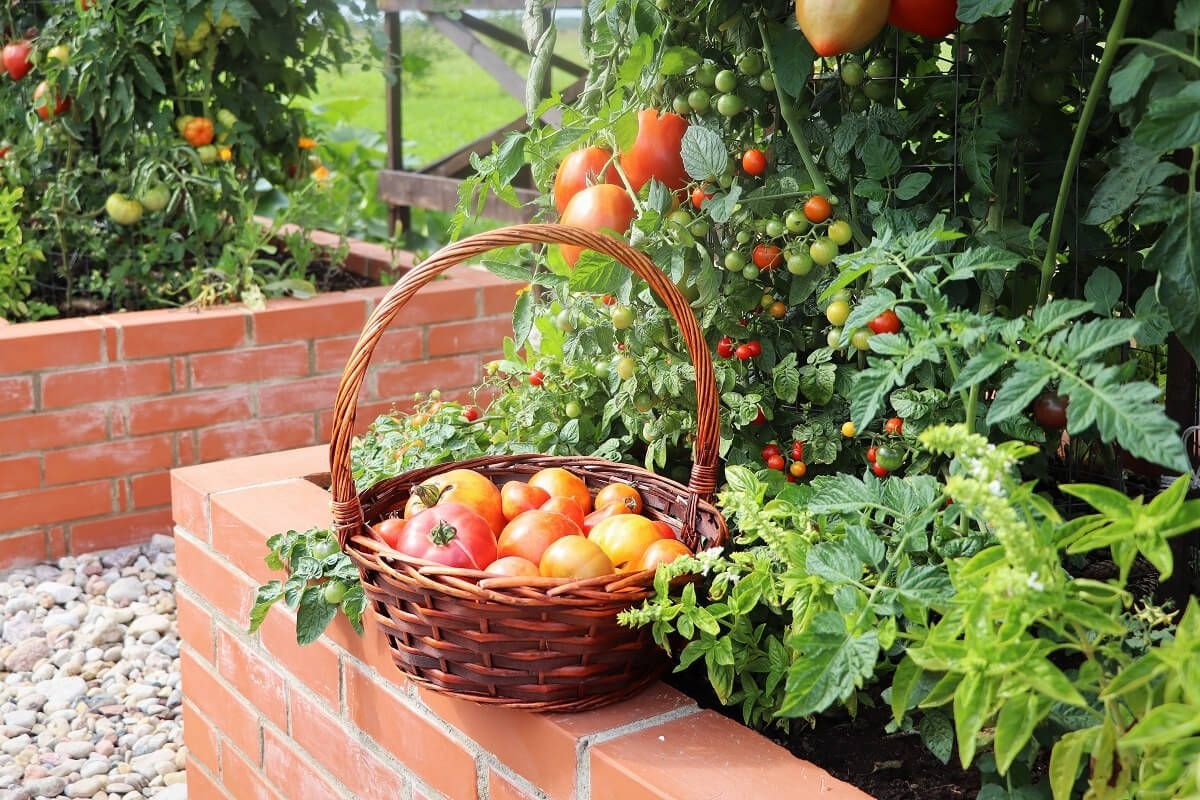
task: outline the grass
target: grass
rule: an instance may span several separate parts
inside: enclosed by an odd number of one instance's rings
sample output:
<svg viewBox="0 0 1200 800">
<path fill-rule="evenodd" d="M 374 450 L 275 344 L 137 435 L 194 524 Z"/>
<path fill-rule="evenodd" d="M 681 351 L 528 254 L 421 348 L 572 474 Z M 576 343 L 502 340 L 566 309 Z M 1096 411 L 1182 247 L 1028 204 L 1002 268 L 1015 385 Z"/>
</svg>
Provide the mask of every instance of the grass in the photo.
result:
<svg viewBox="0 0 1200 800">
<path fill-rule="evenodd" d="M 425 23 L 406 23 L 403 30 L 402 47 L 406 53 L 427 59 L 429 67 L 424 74 L 405 80 L 401 111 L 405 158 L 410 164 L 419 165 L 453 152 L 464 144 L 519 117 L 523 112 L 523 103 L 510 95 L 481 67 Z M 321 77 L 316 103 L 337 105 L 349 124 L 381 132 L 385 130 L 385 79 L 376 64 L 365 70 L 346 68 L 342 73 L 330 72 Z M 561 27 L 555 52 L 577 63 L 583 62 L 576 29 Z M 511 50 L 498 48 L 519 74 L 525 75 L 530 59 Z M 559 91 L 573 81 L 570 75 L 554 69 L 552 86 Z"/>
</svg>

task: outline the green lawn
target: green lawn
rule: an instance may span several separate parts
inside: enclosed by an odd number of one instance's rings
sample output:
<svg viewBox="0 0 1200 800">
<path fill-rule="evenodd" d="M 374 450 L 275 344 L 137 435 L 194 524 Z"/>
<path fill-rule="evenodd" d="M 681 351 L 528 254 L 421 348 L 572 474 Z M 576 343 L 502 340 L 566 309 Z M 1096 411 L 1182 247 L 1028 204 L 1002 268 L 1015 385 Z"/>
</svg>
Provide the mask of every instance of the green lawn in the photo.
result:
<svg viewBox="0 0 1200 800">
<path fill-rule="evenodd" d="M 430 62 L 428 73 L 405 83 L 402 107 L 402 125 L 406 156 L 422 164 L 454 151 L 462 145 L 517 118 L 523 111 L 523 104 L 503 90 L 490 75 L 442 36 L 423 23 L 404 25 L 402 46 L 406 51 L 425 56 Z M 385 128 L 385 79 L 377 68 L 366 71 L 348 68 L 341 73 L 331 72 L 322 76 L 316 103 L 337 103 L 350 124 L 383 132 Z M 577 63 L 582 61 L 577 29 L 561 28 L 556 52 Z M 555 69 L 553 84 L 557 90 L 569 85 L 573 79 Z M 529 58 L 514 55 L 510 60 L 519 74 L 525 75 Z"/>
</svg>

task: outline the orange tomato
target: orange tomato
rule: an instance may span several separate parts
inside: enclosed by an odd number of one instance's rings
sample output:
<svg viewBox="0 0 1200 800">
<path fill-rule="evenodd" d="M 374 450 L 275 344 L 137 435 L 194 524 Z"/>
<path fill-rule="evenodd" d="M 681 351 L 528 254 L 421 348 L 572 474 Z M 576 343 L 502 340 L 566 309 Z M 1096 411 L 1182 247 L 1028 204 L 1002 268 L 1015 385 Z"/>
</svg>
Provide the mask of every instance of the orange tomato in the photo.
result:
<svg viewBox="0 0 1200 800">
<path fill-rule="evenodd" d="M 562 496 L 555 496 L 550 498 L 540 506 L 541 510 L 549 511 L 562 514 L 573 520 L 578 525 L 582 526 L 584 522 L 585 516 L 577 500 L 572 497 Z"/>
<path fill-rule="evenodd" d="M 425 509 L 441 502 L 456 502 L 470 507 L 487 521 L 494 534 L 498 534 L 503 529 L 506 522 L 502 509 L 502 501 L 500 491 L 488 478 L 477 472 L 467 469 L 455 469 L 432 477 L 413 489 L 405 506 L 404 517 L 410 518 Z"/>
<path fill-rule="evenodd" d="M 581 535 L 569 535 L 558 539 L 549 545 L 542 556 L 539 567 L 540 576 L 549 577 L 582 579 L 611 574 L 615 571 L 611 560 L 596 543 Z"/>
<path fill-rule="evenodd" d="M 571 519 L 561 514 L 536 509 L 524 513 L 515 518 L 505 526 L 498 540 L 498 557 L 519 556 L 535 563 L 539 563 L 543 553 L 552 542 L 567 535 L 582 535 L 581 528 Z"/>
<path fill-rule="evenodd" d="M 628 484 L 618 482 L 606 485 L 597 494 L 594 501 L 595 508 L 599 509 L 614 503 L 625 505 L 634 513 L 641 513 L 643 509 L 643 500 L 637 489 Z"/>
<path fill-rule="evenodd" d="M 636 570 L 655 569 L 659 564 L 668 563 L 682 556 L 692 555 L 690 549 L 683 543 L 675 539 L 660 539 L 650 544 L 642 554 L 637 563 Z"/>
<path fill-rule="evenodd" d="M 675 533 L 671 526 L 665 522 L 660 520 L 653 520 L 653 523 L 661 538 L 666 539 L 675 539 L 676 537 Z"/>
<path fill-rule="evenodd" d="M 593 508 L 591 496 L 583 479 L 563 468 L 544 468 L 529 478 L 529 485 L 544 489 L 552 497 L 565 496 L 575 499 L 586 516 Z"/>
<path fill-rule="evenodd" d="M 521 513 L 538 508 L 551 497 L 545 490 L 517 480 L 510 480 L 503 485 L 501 492 L 502 513 L 505 519 L 510 521 Z"/>
<path fill-rule="evenodd" d="M 604 520 L 616 515 L 629 514 L 634 512 L 627 506 L 620 503 L 611 503 L 607 506 L 599 507 L 584 518 L 582 525 L 583 530 L 585 534 L 590 534 L 593 528 Z"/>
<path fill-rule="evenodd" d="M 377 536 L 391 548 L 396 549 L 400 537 L 406 524 L 406 520 L 394 517 L 388 517 L 373 525 L 372 527 Z"/>
<path fill-rule="evenodd" d="M 483 572 L 499 576 L 508 576 L 512 577 L 523 576 L 535 577 L 539 575 L 539 570 L 537 565 L 527 559 L 517 556 L 508 556 L 496 559 L 485 568 Z"/>
<path fill-rule="evenodd" d="M 210 144 L 214 137 L 214 125 L 210 119 L 203 117 L 194 117 L 184 125 L 182 133 L 183 137 L 187 142 L 195 147 L 200 147 Z"/>
<path fill-rule="evenodd" d="M 608 556 L 618 571 L 627 571 L 636 567 L 638 560 L 651 543 L 661 540 L 658 530 L 652 521 L 639 515 L 623 514 L 614 516 L 602 521 L 593 528 L 589 536 Z"/>
</svg>

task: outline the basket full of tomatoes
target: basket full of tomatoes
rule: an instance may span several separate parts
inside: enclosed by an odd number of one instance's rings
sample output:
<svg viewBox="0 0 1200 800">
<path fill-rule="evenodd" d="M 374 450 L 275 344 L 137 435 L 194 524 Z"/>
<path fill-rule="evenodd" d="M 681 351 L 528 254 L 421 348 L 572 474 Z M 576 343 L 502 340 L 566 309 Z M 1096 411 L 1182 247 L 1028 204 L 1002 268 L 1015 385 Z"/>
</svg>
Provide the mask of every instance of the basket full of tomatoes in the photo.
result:
<svg viewBox="0 0 1200 800">
<path fill-rule="evenodd" d="M 645 628 L 619 626 L 616 615 L 651 596 L 657 565 L 726 541 L 726 523 L 712 503 L 719 443 L 717 390 L 708 346 L 686 299 L 644 254 L 611 237 L 567 225 L 528 224 L 476 235 L 445 247 L 404 275 L 375 309 L 352 352 L 336 396 L 330 455 L 335 528 L 342 547 L 355 563 L 396 665 L 415 682 L 442 692 L 480 702 L 540 711 L 578 711 L 605 705 L 636 693 L 661 675 L 667 662 Z M 588 457 L 524 454 L 483 457 L 409 471 L 358 493 L 351 474 L 350 455 L 358 396 L 375 346 L 412 295 L 447 269 L 493 249 L 527 243 L 554 244 L 592 249 L 610 256 L 645 280 L 675 318 L 695 367 L 697 408 L 692 470 L 687 485 L 632 465 Z"/>
</svg>

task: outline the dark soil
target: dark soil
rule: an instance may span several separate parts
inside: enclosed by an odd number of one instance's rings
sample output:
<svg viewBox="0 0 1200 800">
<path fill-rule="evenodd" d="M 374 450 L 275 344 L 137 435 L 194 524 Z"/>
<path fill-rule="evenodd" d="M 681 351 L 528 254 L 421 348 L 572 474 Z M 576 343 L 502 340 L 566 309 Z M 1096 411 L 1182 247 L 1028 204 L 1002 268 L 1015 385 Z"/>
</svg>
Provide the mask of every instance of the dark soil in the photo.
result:
<svg viewBox="0 0 1200 800">
<path fill-rule="evenodd" d="M 834 776 L 857 787 L 878 800 L 964 800 L 977 797 L 981 783 L 978 769 L 961 770 L 954 761 L 945 766 L 929 752 L 917 734 L 886 734 L 884 730 L 891 712 L 882 702 L 875 708 L 863 708 L 855 719 L 818 718 L 815 728 L 797 719 L 790 734 L 774 729 L 760 732 L 796 756 L 820 766 Z M 667 675 L 666 682 L 694 698 L 701 707 L 714 710 L 740 723 L 740 709 L 720 706 L 701 669 L 690 668 L 681 673 Z"/>
</svg>

